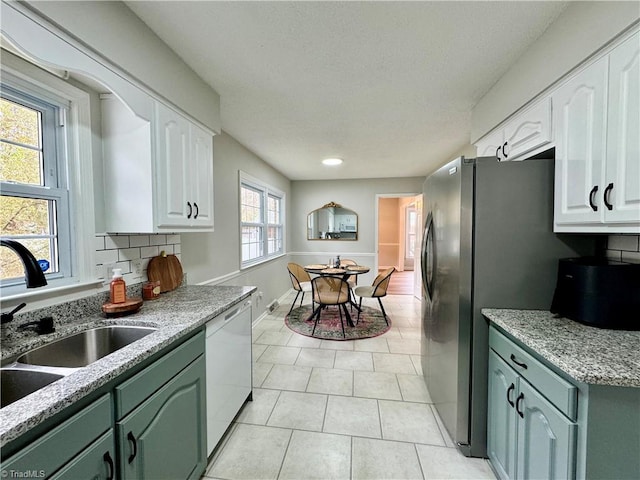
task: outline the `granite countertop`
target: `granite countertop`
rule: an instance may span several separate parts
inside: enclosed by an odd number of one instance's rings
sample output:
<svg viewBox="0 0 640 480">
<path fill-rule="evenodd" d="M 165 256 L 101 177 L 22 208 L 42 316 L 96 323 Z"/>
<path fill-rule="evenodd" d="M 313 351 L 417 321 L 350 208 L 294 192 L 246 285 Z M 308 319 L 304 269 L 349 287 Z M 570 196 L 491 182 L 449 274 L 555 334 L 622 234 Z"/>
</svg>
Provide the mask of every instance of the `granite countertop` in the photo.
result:
<svg viewBox="0 0 640 480">
<path fill-rule="evenodd" d="M 108 318 L 99 312 L 62 324 L 56 321 L 56 333 L 39 336 L 33 334 L 2 340 L 2 362 L 28 350 L 76 332 L 99 326 L 112 325 L 130 325 L 155 327 L 159 330 L 85 367 L 79 369 L 65 377 L 5 407 L 0 409 L 0 446 L 4 446 L 40 423 L 74 403 L 187 334 L 196 330 L 209 320 L 248 297 L 255 291 L 256 287 L 228 286 L 183 286 L 176 290 L 162 294 L 160 298 L 145 302 L 138 313 L 123 317 Z M 59 307 L 64 312 L 64 304 Z"/>
<path fill-rule="evenodd" d="M 483 315 L 516 339 L 577 381 L 588 384 L 631 387 L 640 387 L 640 331 L 630 331 L 602 329 L 585 325 L 572 320 L 556 316 L 548 311 L 500 309 L 482 309 Z"/>
</svg>

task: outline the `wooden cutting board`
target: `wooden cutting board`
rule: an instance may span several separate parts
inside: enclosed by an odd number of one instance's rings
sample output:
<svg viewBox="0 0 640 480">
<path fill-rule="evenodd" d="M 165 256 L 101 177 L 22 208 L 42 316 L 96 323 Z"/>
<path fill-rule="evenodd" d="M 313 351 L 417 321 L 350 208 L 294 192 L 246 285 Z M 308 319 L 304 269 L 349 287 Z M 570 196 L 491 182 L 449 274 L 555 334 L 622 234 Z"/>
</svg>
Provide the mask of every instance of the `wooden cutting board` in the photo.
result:
<svg viewBox="0 0 640 480">
<path fill-rule="evenodd" d="M 160 289 L 162 293 L 173 290 L 182 284 L 183 278 L 183 271 L 179 259 L 174 255 L 168 255 L 163 251 L 160 255 L 155 257 L 150 260 L 147 269 L 147 274 L 149 281 L 160 281 Z"/>
</svg>

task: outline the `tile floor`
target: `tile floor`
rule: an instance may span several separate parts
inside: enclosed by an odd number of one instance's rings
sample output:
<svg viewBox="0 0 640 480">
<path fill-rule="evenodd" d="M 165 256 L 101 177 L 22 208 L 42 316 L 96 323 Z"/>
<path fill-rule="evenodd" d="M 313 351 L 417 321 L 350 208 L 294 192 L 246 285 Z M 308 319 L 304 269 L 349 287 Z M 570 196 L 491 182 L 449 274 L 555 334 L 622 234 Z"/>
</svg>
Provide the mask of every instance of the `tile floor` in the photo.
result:
<svg viewBox="0 0 640 480">
<path fill-rule="evenodd" d="M 284 304 L 256 325 L 253 332 L 254 378 L 253 402 L 247 403 L 216 451 L 202 479 L 495 479 L 486 460 L 466 458 L 456 450 L 439 420 L 421 376 L 420 354 L 420 304 L 413 296 L 389 295 L 384 300 L 385 308 L 392 319 L 391 331 L 379 337 L 354 341 L 326 341 L 303 336 L 288 330 L 283 320 L 291 304 Z"/>
</svg>

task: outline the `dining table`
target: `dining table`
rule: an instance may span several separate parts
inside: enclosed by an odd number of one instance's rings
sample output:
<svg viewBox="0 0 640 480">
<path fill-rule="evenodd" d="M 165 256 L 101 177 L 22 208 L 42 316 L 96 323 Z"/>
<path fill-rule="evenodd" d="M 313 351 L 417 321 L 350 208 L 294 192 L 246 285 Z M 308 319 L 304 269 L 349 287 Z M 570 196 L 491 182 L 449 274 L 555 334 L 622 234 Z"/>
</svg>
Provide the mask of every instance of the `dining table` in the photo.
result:
<svg viewBox="0 0 640 480">
<path fill-rule="evenodd" d="M 352 275 L 359 275 L 367 273 L 370 271 L 370 267 L 359 265 L 352 265 L 342 264 L 338 267 L 325 264 L 313 264 L 302 267 L 310 274 L 326 276 L 333 276 L 340 277 L 345 281 Z M 360 311 L 360 307 L 353 299 L 353 295 L 350 287 L 349 301 L 350 305 Z M 352 327 L 355 326 L 347 309 L 346 312 L 347 324 Z M 311 320 L 321 306 L 315 309 L 307 320 Z"/>
</svg>

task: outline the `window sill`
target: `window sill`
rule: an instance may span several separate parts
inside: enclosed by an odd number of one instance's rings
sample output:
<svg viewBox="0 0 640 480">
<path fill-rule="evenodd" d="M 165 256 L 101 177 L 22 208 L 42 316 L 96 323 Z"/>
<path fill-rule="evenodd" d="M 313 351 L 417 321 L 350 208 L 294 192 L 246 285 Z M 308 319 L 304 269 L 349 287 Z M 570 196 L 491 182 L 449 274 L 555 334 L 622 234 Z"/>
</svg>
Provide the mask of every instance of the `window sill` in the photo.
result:
<svg viewBox="0 0 640 480">
<path fill-rule="evenodd" d="M 51 300 L 57 300 L 60 296 L 65 295 L 86 292 L 102 287 L 103 283 L 103 279 L 96 279 L 87 281 L 63 285 L 57 286 L 53 285 L 47 288 L 30 289 L 22 292 L 8 295 L 2 295 L 2 304 L 18 301 L 31 301 L 29 302 L 44 300 L 50 297 L 55 297 Z M 50 304 L 59 303 L 57 301 Z"/>
<path fill-rule="evenodd" d="M 242 271 L 271 261 L 274 260 L 278 259 L 287 255 L 286 253 L 280 253 L 282 254 L 275 255 L 268 257 L 259 259 L 249 263 L 241 264 L 240 269 Z"/>
</svg>

